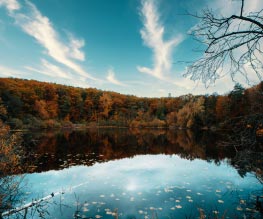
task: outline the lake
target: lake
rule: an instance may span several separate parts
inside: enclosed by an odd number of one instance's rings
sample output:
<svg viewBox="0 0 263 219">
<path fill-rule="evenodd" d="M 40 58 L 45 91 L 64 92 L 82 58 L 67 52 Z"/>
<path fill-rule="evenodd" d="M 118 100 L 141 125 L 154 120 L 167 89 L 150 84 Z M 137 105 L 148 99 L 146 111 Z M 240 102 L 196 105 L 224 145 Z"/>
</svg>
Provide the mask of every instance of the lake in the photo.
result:
<svg viewBox="0 0 263 219">
<path fill-rule="evenodd" d="M 25 133 L 23 137 L 26 150 L 25 154 L 24 165 L 28 167 L 24 172 L 20 188 L 21 195 L 17 207 L 21 206 L 34 200 L 38 200 L 45 197 L 51 197 L 36 206 L 29 208 L 26 214 L 27 218 L 140 218 L 148 219 L 153 218 L 206 218 L 263 218 L 256 209 L 256 197 L 262 195 L 262 185 L 254 172 L 239 160 L 237 154 L 234 149 L 217 146 L 220 139 L 218 134 L 206 132 L 195 133 L 181 130 L 145 129 L 141 130 L 117 129 L 111 129 L 93 129 L 81 131 L 48 132 L 42 133 Z M 19 213 L 22 219 L 25 214 L 25 209 Z M 18 217 L 18 214 L 12 214 L 10 218 Z M 14 181 L 21 177 L 15 176 Z M 261 163 L 261 159 L 254 160 Z"/>
</svg>

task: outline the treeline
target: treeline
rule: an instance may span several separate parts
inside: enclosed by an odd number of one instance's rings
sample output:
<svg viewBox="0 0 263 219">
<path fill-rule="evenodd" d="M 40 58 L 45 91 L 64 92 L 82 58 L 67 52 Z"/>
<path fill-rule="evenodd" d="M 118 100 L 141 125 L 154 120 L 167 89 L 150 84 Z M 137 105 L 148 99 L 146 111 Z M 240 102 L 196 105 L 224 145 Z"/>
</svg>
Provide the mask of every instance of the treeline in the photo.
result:
<svg viewBox="0 0 263 219">
<path fill-rule="evenodd" d="M 26 128 L 36 128 L 71 127 L 75 124 L 80 124 L 94 126 L 107 126 L 144 127 L 169 127 L 192 128 L 203 128 L 222 127 L 227 126 L 227 121 L 244 116 L 255 115 L 262 115 L 263 103 L 263 82 L 249 89 L 244 89 L 240 84 L 236 84 L 234 88 L 229 94 L 222 96 L 215 94 L 202 96 L 184 95 L 179 97 L 155 98 L 141 98 L 134 96 L 99 90 L 92 88 L 87 89 L 29 80 L 8 78 L 0 78 L 0 119 L 15 129 Z"/>
</svg>

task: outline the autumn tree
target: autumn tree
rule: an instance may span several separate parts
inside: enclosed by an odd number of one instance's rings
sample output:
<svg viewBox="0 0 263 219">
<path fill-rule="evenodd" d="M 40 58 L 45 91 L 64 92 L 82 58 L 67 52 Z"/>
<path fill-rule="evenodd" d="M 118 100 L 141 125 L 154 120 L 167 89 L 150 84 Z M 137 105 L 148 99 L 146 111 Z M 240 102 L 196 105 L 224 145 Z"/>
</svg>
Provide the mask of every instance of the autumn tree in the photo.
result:
<svg viewBox="0 0 263 219">
<path fill-rule="evenodd" d="M 49 118 L 56 118 L 58 114 L 58 95 L 55 86 L 52 84 L 48 84 L 45 86 L 45 90 L 44 99 L 46 103 L 46 109 L 49 115 Z"/>
<path fill-rule="evenodd" d="M 64 93 L 64 92 L 60 94 L 58 99 L 59 111 L 59 118 L 62 119 L 69 118 L 69 116 L 71 105 L 70 96 L 69 98 L 68 93 Z"/>
<path fill-rule="evenodd" d="M 41 119 L 48 119 L 49 117 L 49 113 L 47 111 L 47 106 L 45 101 L 43 100 L 36 100 L 34 105 L 34 109 Z"/>
<path fill-rule="evenodd" d="M 177 112 L 175 111 L 173 112 L 169 112 L 171 113 L 167 114 L 166 119 L 166 123 L 167 121 L 168 126 L 175 127 L 177 123 Z"/>
<path fill-rule="evenodd" d="M 216 105 L 216 110 L 215 108 L 216 114 L 216 118 L 218 123 L 221 122 L 222 122 L 227 119 L 228 119 L 228 118 L 230 111 L 229 102 L 229 98 L 226 96 L 220 96 L 217 98 Z"/>
<path fill-rule="evenodd" d="M 248 100 L 249 104 L 247 102 L 249 109 L 250 113 L 253 114 L 258 114 L 262 113 L 263 105 L 263 82 L 262 82 L 256 86 L 252 87 L 245 91 L 246 99 Z"/>
<path fill-rule="evenodd" d="M 92 117 L 93 102 L 92 102 L 91 98 L 87 96 L 84 102 L 83 109 L 84 110 L 83 115 L 85 120 L 87 121 L 91 119 Z"/>
<path fill-rule="evenodd" d="M 221 75 L 221 73 L 226 73 L 230 74 L 233 80 L 236 74 L 239 73 L 248 79 L 248 75 L 252 71 L 258 76 L 259 80 L 262 80 L 263 73 L 262 68 L 263 52 L 262 48 L 263 38 L 263 8 L 258 8 L 256 12 L 247 11 L 247 4 L 249 4 L 249 0 L 240 0 L 240 10 L 236 13 L 225 17 L 209 9 L 203 10 L 202 15 L 193 15 L 201 21 L 192 29 L 192 35 L 198 40 L 204 44 L 205 48 L 204 55 L 198 60 L 188 67 L 186 74 L 186 76 L 190 76 L 194 80 L 200 80 L 207 85 L 215 82 Z"/>
<path fill-rule="evenodd" d="M 23 154 L 20 148 L 21 139 L 19 133 L 11 133 L 8 125 L 6 125 L 0 118 L 0 178 L 0 218 L 4 211 L 11 209 L 18 202 L 20 193 L 18 189 L 19 185 L 19 177 L 14 175 L 20 172 L 22 168 L 21 165 L 21 159 Z M 7 111 L 0 98 L 0 115 L 6 115 Z"/>
<path fill-rule="evenodd" d="M 180 127 L 182 127 L 193 128 L 197 123 L 197 119 L 199 123 L 204 112 L 204 106 L 205 98 L 202 96 L 199 97 L 190 99 L 178 112 L 177 115 L 177 125 Z M 201 126 L 201 124 L 197 124 L 199 125 Z"/>
<path fill-rule="evenodd" d="M 103 93 L 103 94 L 100 98 L 99 103 L 100 101 L 100 106 L 102 110 L 102 112 L 100 113 L 103 117 L 107 119 L 109 116 L 110 110 L 111 112 L 112 105 L 112 103 L 113 105 L 112 100 L 109 94 L 105 93 Z"/>
<path fill-rule="evenodd" d="M 0 99 L 0 118 L 1 120 L 6 118 L 7 114 L 7 112 L 6 108 L 3 104 L 3 102 L 1 98 Z"/>
</svg>

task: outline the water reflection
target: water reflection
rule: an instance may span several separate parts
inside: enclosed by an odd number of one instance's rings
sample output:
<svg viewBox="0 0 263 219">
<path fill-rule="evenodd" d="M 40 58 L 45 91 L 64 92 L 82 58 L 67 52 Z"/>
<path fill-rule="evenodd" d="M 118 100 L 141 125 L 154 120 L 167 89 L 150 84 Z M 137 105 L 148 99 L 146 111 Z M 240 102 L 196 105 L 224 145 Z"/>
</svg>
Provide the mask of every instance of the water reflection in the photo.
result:
<svg viewBox="0 0 263 219">
<path fill-rule="evenodd" d="M 54 192 L 64 191 L 63 200 L 63 204 L 70 206 L 61 212 L 56 208 L 50 208 L 49 210 L 52 217 L 63 218 L 72 218 L 75 212 L 82 218 L 113 218 L 113 214 L 118 208 L 118 215 L 122 218 L 151 218 L 154 214 L 160 218 L 168 218 L 166 217 L 181 218 L 188 217 L 198 218 L 200 213 L 198 209 L 203 209 L 206 215 L 223 215 L 226 210 L 229 218 L 238 218 L 249 211 L 253 212 L 256 208 L 249 208 L 248 203 L 250 200 L 256 202 L 256 196 L 250 195 L 257 190 L 263 189 L 253 175 L 248 174 L 246 178 L 242 179 L 235 169 L 231 168 L 223 161 L 220 166 L 197 159 L 193 161 L 186 160 L 174 155 L 140 155 L 132 158 L 128 158 L 104 163 L 97 163 L 91 167 L 81 166 L 77 166 L 59 171 L 51 171 L 27 175 L 27 179 L 30 186 L 30 193 L 26 199 L 31 200 L 37 193 L 46 196 Z"/>
<path fill-rule="evenodd" d="M 92 165 L 97 162 L 104 162 L 109 160 L 120 159 L 142 154 L 178 154 L 180 157 L 192 160 L 198 158 L 209 161 L 213 160 L 214 162 L 219 164 L 222 159 L 234 156 L 235 152 L 233 149 L 217 148 L 216 145 L 217 136 L 210 133 L 201 133 L 195 134 L 189 131 L 159 130 L 141 130 L 135 129 L 131 130 L 125 129 L 92 129 L 87 131 L 60 132 L 56 133 L 52 132 L 44 133 L 29 133 L 24 136 L 27 148 L 27 154 L 25 162 L 36 167 L 35 171 L 39 172 L 54 169 L 62 169 L 69 166 L 80 165 Z"/>
<path fill-rule="evenodd" d="M 39 214 L 34 214 L 34 218 L 42 217 L 47 218 L 157 218 L 202 218 L 204 214 L 208 218 L 239 218 L 243 217 L 260 218 L 260 214 L 256 209 L 257 197 L 262 196 L 262 185 L 256 177 L 258 172 L 252 172 L 262 166 L 262 157 L 260 153 L 255 153 L 256 157 L 248 153 L 238 153 L 230 148 L 217 147 L 220 136 L 213 133 L 194 133 L 187 131 L 164 130 L 93 129 L 86 131 L 73 131 L 38 133 L 28 133 L 24 134 L 25 155 L 22 160 L 23 166 L 28 168 L 21 169 L 21 173 L 25 173 L 25 183 L 20 190 L 23 195 L 20 202 L 20 206 L 34 200 L 42 200 L 44 196 L 51 198 L 40 205 Z M 26 216 L 33 215 L 23 211 L 20 218 L 31 218 Z M 250 159 L 243 159 L 244 155 Z M 18 216 L 14 214 L 11 218 Z"/>
</svg>

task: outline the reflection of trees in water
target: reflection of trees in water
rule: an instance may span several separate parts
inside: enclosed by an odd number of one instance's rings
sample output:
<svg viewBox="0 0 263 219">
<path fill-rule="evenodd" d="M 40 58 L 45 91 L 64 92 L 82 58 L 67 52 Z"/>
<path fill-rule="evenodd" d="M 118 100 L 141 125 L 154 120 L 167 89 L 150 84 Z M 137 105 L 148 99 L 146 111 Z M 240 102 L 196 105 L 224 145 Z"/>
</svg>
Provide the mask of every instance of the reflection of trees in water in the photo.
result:
<svg viewBox="0 0 263 219">
<path fill-rule="evenodd" d="M 205 132 L 194 133 L 188 130 L 163 130 L 165 129 L 152 130 L 144 129 L 146 130 L 135 129 L 131 130 L 125 129 L 110 130 L 106 129 L 93 129 L 86 132 L 82 131 L 74 132 L 67 131 L 62 133 L 47 133 L 34 137 L 30 135 L 31 141 L 25 142 L 27 159 L 19 160 L 24 164 L 30 165 L 34 164 L 39 165 L 35 171 L 43 171 L 53 169 L 60 169 L 72 165 L 83 164 L 88 165 L 92 165 L 96 162 L 104 162 L 108 160 L 119 159 L 128 157 L 132 157 L 139 154 L 178 154 L 181 158 L 192 159 L 199 158 L 217 163 L 222 159 L 227 157 L 232 165 L 236 167 L 241 175 L 246 171 L 250 171 L 254 168 L 247 166 L 249 165 L 257 167 L 260 156 L 256 159 L 250 154 L 245 152 L 238 157 L 227 148 L 217 148 L 216 144 L 218 136 L 214 134 Z M 9 186 L 9 189 L 13 187 L 13 192 L 7 192 L 18 199 L 12 199 L 12 205 L 5 207 L 5 209 L 13 207 L 15 205 L 19 205 L 23 199 L 23 194 L 19 193 L 21 184 L 19 181 L 15 182 L 13 178 L 5 178 L 9 182 L 15 186 Z M 44 214 L 48 203 L 43 203 L 43 205 L 33 206 Z M 28 212 L 24 210 L 19 216 L 23 218 L 27 214 L 28 218 L 32 215 L 32 211 Z M 251 204 L 251 208 L 256 205 L 255 198 L 246 203 Z M 236 162 L 240 160 L 245 160 L 249 163 L 242 165 Z M 28 169 L 21 169 L 17 172 L 29 172 L 33 170 Z M 9 191 L 7 187 L 1 191 Z M 28 136 L 24 136 L 26 140 Z"/>
<path fill-rule="evenodd" d="M 238 171 L 240 175 L 240 176 L 244 177 L 245 176 L 247 172 L 252 172 L 254 173 L 256 178 L 263 184 L 263 160 L 262 162 L 263 157 L 263 153 L 261 152 L 255 152 L 249 149 L 245 149 L 241 151 L 239 151 L 237 152 L 235 157 L 234 158 L 230 160 L 231 165 L 235 166 L 235 167 Z"/>
<path fill-rule="evenodd" d="M 82 164 L 87 165 L 92 165 L 96 162 L 104 162 L 110 160 L 132 157 L 136 155 L 151 154 L 176 154 L 183 158 L 192 160 L 197 158 L 205 160 L 209 162 L 213 162 L 219 165 L 222 159 L 228 158 L 230 164 L 237 168 L 241 176 L 247 172 L 254 171 L 258 177 L 262 177 L 262 161 L 259 152 L 253 153 L 254 150 L 247 151 L 243 149 L 236 153 L 235 147 L 221 147 L 222 137 L 226 139 L 225 135 L 204 131 L 193 132 L 189 130 L 145 129 L 98 129 L 94 128 L 83 131 L 72 131 L 45 133 L 38 135 L 23 135 L 27 146 L 27 159 L 24 161 L 28 164 L 38 166 L 36 171 L 44 171 L 52 169 L 62 169 L 69 166 Z M 258 159 L 254 159 L 257 154 Z"/>
<path fill-rule="evenodd" d="M 229 120 L 227 125 L 233 128 L 229 132 L 224 134 L 223 139 L 219 143 L 223 146 L 230 150 L 234 150 L 235 152 L 234 156 L 229 161 L 230 164 L 234 166 L 242 177 L 246 175 L 247 172 L 253 172 L 262 184 L 263 182 L 263 151 L 262 153 L 263 145 L 263 138 L 259 134 L 259 130 L 261 130 L 263 122 L 263 114 L 252 114 L 252 115 L 237 117 L 231 120 Z"/>
<path fill-rule="evenodd" d="M 44 133 L 35 136 L 25 134 L 24 137 L 27 147 L 27 156 L 24 162 L 38 165 L 37 171 L 43 171 L 51 169 L 60 169 L 72 165 L 77 165 L 81 164 L 88 165 L 92 165 L 96 162 L 104 162 L 108 160 L 119 159 L 128 157 L 132 157 L 136 155 L 153 154 L 176 154 L 181 157 L 187 159 L 193 159 L 198 158 L 219 163 L 221 159 L 231 157 L 234 151 L 229 149 L 216 147 L 217 135 L 205 132 L 194 133 L 189 130 L 145 129 L 91 129 L 84 131 L 70 131 L 54 133 Z"/>
</svg>

